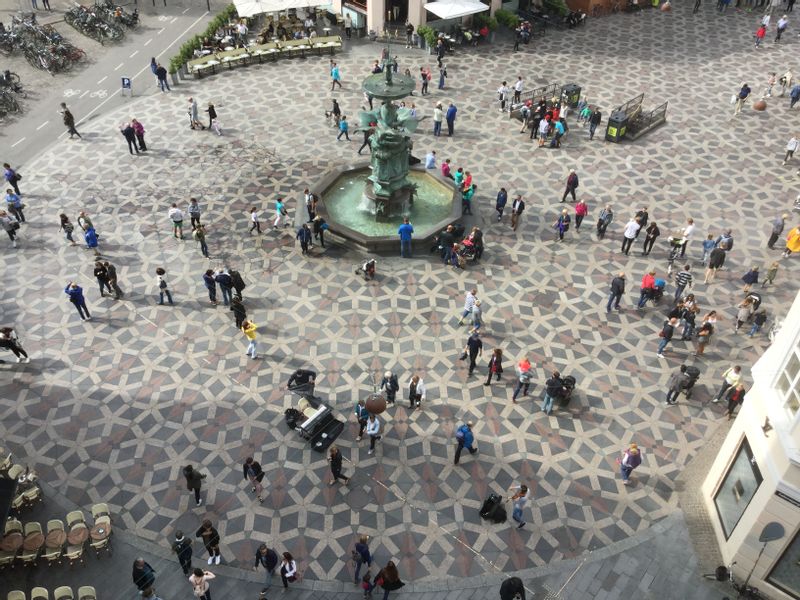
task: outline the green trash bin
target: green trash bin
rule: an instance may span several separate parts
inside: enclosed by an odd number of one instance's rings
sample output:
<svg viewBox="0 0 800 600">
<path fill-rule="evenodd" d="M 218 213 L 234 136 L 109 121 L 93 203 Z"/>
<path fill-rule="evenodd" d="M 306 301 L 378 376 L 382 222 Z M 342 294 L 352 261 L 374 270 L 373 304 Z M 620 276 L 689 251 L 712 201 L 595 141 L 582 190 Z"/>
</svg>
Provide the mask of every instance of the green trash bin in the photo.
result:
<svg viewBox="0 0 800 600">
<path fill-rule="evenodd" d="M 573 108 L 577 107 L 580 97 L 581 91 L 581 87 L 573 83 L 562 86 L 561 91 L 561 97 L 564 98 L 568 105 Z"/>
<path fill-rule="evenodd" d="M 605 139 L 612 142 L 619 142 L 625 135 L 628 123 L 628 118 L 626 113 L 621 111 L 616 111 L 610 115 L 607 123 L 607 127 Z"/>
</svg>

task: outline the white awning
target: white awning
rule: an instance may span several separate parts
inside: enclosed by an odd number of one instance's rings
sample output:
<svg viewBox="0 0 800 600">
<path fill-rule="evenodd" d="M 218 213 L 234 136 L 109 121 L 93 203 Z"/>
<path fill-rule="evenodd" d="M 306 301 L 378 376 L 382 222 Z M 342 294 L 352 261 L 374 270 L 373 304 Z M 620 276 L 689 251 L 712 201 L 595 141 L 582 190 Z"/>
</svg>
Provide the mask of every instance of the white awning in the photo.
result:
<svg viewBox="0 0 800 600">
<path fill-rule="evenodd" d="M 431 2 L 424 5 L 427 10 L 433 13 L 442 19 L 451 19 L 479 13 L 490 9 L 490 6 L 483 3 L 477 0 L 440 0 L 435 2 Z"/>
<path fill-rule="evenodd" d="M 292 8 L 300 8 L 313 7 L 330 4 L 328 0 L 233 0 L 240 17 L 249 17 L 260 14 L 281 11 Z"/>
</svg>

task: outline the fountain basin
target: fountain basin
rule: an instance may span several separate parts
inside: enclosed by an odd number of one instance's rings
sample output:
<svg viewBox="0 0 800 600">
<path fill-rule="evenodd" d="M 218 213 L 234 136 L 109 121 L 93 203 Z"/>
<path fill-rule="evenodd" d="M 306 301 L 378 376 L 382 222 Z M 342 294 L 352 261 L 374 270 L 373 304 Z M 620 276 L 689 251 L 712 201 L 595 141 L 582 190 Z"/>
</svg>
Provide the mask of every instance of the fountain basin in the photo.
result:
<svg viewBox="0 0 800 600">
<path fill-rule="evenodd" d="M 374 207 L 364 192 L 367 179 L 371 172 L 369 162 L 349 166 L 332 171 L 319 182 L 316 188 L 321 198 L 318 211 L 329 224 L 329 234 L 345 239 L 367 252 L 399 252 L 399 239 L 397 231 L 402 222 L 403 215 L 398 214 L 387 220 L 377 220 L 374 214 Z M 417 185 L 414 202 L 407 215 L 414 228 L 414 238 L 412 244 L 415 250 L 428 252 L 433 237 L 448 225 L 460 219 L 462 215 L 461 196 L 450 179 L 441 176 L 438 170 L 414 166 L 409 169 L 408 180 Z"/>
</svg>

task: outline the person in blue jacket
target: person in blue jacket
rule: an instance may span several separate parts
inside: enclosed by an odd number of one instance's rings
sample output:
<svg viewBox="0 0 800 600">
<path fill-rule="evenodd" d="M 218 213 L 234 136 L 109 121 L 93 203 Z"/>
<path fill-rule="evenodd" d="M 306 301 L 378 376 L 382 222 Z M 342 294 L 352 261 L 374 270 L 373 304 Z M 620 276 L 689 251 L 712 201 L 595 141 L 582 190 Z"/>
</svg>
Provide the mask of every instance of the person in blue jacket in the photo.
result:
<svg viewBox="0 0 800 600">
<path fill-rule="evenodd" d="M 88 227 L 84 234 L 85 241 L 88 248 L 94 250 L 95 254 L 99 256 L 98 245 L 98 238 L 95 229 L 92 227 Z"/>
<path fill-rule="evenodd" d="M 472 421 L 467 421 L 467 423 L 463 425 L 457 430 L 455 435 L 457 443 L 457 447 L 455 455 L 454 465 L 458 465 L 459 463 L 461 452 L 465 448 L 472 454 L 477 453 L 477 448 L 473 448 L 474 440 L 474 436 L 472 432 L 472 428 L 474 424 Z"/>
<path fill-rule="evenodd" d="M 90 320 L 91 317 L 86 304 L 82 288 L 74 282 L 70 281 L 65 288 L 64 291 L 69 297 L 69 301 L 74 304 L 82 320 Z"/>
<path fill-rule="evenodd" d="M 457 110 L 456 106 L 451 102 L 446 112 L 445 118 L 446 118 L 448 130 L 448 136 L 452 136 L 454 132 L 454 123 L 456 118 Z"/>
<path fill-rule="evenodd" d="M 339 123 L 339 133 L 337 136 L 337 140 L 338 142 L 343 134 L 346 137 L 347 141 L 351 141 L 349 137 L 349 127 L 346 115 L 343 115 Z"/>
</svg>

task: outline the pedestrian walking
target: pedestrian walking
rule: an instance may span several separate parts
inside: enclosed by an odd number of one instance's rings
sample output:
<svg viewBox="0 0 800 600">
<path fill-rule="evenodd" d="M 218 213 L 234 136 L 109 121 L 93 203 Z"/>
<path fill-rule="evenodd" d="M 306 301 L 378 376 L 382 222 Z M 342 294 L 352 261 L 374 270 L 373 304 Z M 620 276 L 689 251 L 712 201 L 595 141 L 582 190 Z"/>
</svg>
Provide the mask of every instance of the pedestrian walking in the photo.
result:
<svg viewBox="0 0 800 600">
<path fill-rule="evenodd" d="M 439 137 L 441 133 L 442 122 L 444 117 L 444 114 L 441 102 L 437 102 L 434 108 L 433 113 L 433 134 L 435 137 Z"/>
<path fill-rule="evenodd" d="M 521 195 L 517 195 L 517 196 L 512 203 L 511 224 L 512 230 L 516 231 L 521 215 L 525 208 L 525 203 Z"/>
<path fill-rule="evenodd" d="M 512 403 L 516 403 L 516 399 L 521 391 L 526 396 L 528 395 L 530 383 L 532 378 L 532 366 L 527 356 L 521 359 L 517 365 L 516 369 L 517 371 L 518 382 L 512 396 Z"/>
<path fill-rule="evenodd" d="M 166 296 L 168 301 L 170 305 L 174 304 L 168 285 L 164 277 L 166 273 L 165 269 L 160 267 L 156 269 L 157 281 L 156 281 L 159 291 L 159 305 L 164 305 L 164 296 Z"/>
<path fill-rule="evenodd" d="M 785 149 L 786 151 L 785 156 L 783 160 L 782 165 L 786 165 L 788 161 L 792 158 L 794 153 L 800 146 L 800 141 L 796 136 L 792 136 L 788 142 Z"/>
<path fill-rule="evenodd" d="M 619 302 L 625 291 L 625 276 L 624 272 L 620 272 L 617 276 L 612 279 L 610 290 L 609 299 L 606 308 L 606 313 L 611 312 L 612 303 L 616 310 L 620 310 Z"/>
<path fill-rule="evenodd" d="M 728 368 L 722 375 L 722 382 L 719 390 L 712 402 L 716 403 L 719 402 L 728 390 L 735 387 L 741 383 L 743 377 L 740 366 L 736 365 Z"/>
<path fill-rule="evenodd" d="M 335 444 L 330 445 L 328 461 L 329 459 L 332 477 L 329 481 L 329 485 L 332 486 L 337 480 L 342 479 L 347 486 L 351 479 L 343 475 L 342 470 L 343 457 L 341 452 Z"/>
<path fill-rule="evenodd" d="M 497 195 L 495 209 L 498 215 L 497 217 L 497 221 L 500 222 L 502 218 L 505 207 L 507 203 L 508 195 L 506 189 L 503 187 L 501 187 Z"/>
<path fill-rule="evenodd" d="M 369 418 L 369 413 L 366 409 L 364 399 L 359 399 L 356 404 L 354 409 L 354 413 L 359 426 L 359 432 L 356 441 L 360 441 L 361 440 Z"/>
<path fill-rule="evenodd" d="M 299 241 L 301 246 L 301 255 L 307 256 L 309 253 L 309 247 L 312 242 L 312 234 L 310 229 L 307 223 L 303 223 L 297 232 L 296 237 Z"/>
<path fill-rule="evenodd" d="M 682 296 L 685 289 L 692 287 L 693 280 L 693 276 L 690 271 L 692 265 L 686 264 L 681 271 L 678 272 L 675 276 L 675 283 L 676 285 L 674 297 L 674 302 L 676 305 Z"/>
<path fill-rule="evenodd" d="M 344 28 L 347 40 L 351 40 L 352 24 L 352 20 L 349 13 L 346 13 L 344 17 Z M 334 64 L 336 63 L 331 63 Z"/>
<path fill-rule="evenodd" d="M 11 167 L 9 163 L 3 163 L 4 173 L 4 178 L 6 181 L 12 188 L 17 196 L 21 196 L 22 195 L 19 189 L 18 184 L 22 177 L 19 173 Z"/>
<path fill-rule="evenodd" d="M 105 296 L 104 290 L 108 290 L 109 294 L 114 293 L 109 283 L 107 270 L 101 261 L 96 261 L 95 264 L 93 273 L 98 283 L 101 297 Z"/>
<path fill-rule="evenodd" d="M 476 366 L 476 361 L 479 355 L 482 355 L 482 351 L 483 343 L 479 336 L 479 331 L 473 329 L 470 334 L 467 341 L 463 352 L 460 358 L 464 360 L 469 356 L 469 369 L 468 374 L 471 376 Z"/>
<path fill-rule="evenodd" d="M 89 228 L 85 230 L 84 237 L 87 249 L 93 250 L 96 256 L 99 256 L 98 243 L 98 235 L 93 227 L 89 227 Z"/>
<path fill-rule="evenodd" d="M 738 332 L 742 325 L 749 320 L 753 312 L 753 302 L 751 298 L 747 297 L 738 305 L 737 310 L 735 332 Z"/>
<path fill-rule="evenodd" d="M 556 400 L 560 399 L 563 395 L 564 391 L 564 384 L 559 371 L 555 370 L 551 373 L 551 377 L 546 380 L 545 387 L 544 399 L 541 407 L 544 412 L 549 415 Z"/>
<path fill-rule="evenodd" d="M 726 251 L 719 247 L 714 247 L 709 254 L 708 265 L 705 273 L 704 282 L 706 284 L 713 281 L 718 270 L 722 269 L 726 256 Z"/>
<path fill-rule="evenodd" d="M 500 112 L 504 112 L 507 101 L 508 95 L 510 91 L 507 85 L 507 81 L 503 81 L 497 90 L 499 104 L 499 108 Z"/>
<path fill-rule="evenodd" d="M 397 375 L 387 369 L 384 374 L 383 378 L 380 383 L 379 390 L 385 393 L 386 397 L 387 403 L 394 404 L 396 399 L 396 394 L 400 388 Z"/>
<path fill-rule="evenodd" d="M 361 153 L 364 148 L 368 148 L 371 152 L 370 140 L 375 130 L 371 127 L 365 129 L 362 131 L 363 135 L 363 141 L 362 145 L 358 148 L 357 154 L 361 155 Z"/>
<path fill-rule="evenodd" d="M 2 327 L 0 330 L 0 347 L 10 350 L 17 358 L 17 363 L 29 362 L 29 357 L 27 353 L 21 345 L 20 341 L 13 328 L 9 327 Z"/>
<path fill-rule="evenodd" d="M 492 376 L 496 376 L 497 381 L 500 381 L 503 370 L 502 367 L 502 349 L 496 347 L 493 351 L 488 363 L 488 373 L 487 380 L 483 385 L 488 386 L 491 384 Z"/>
<path fill-rule="evenodd" d="M 85 233 L 89 228 L 94 228 L 93 223 L 90 218 L 85 211 L 80 211 L 77 221 L 78 225 L 79 225 Z"/>
<path fill-rule="evenodd" d="M 153 586 L 155 581 L 155 570 L 142 558 L 140 557 L 134 560 L 132 574 L 133 582 L 141 594 L 144 590 Z"/>
<path fill-rule="evenodd" d="M 589 119 L 589 140 L 592 140 L 596 129 L 600 124 L 602 120 L 602 114 L 599 109 L 595 109 L 592 113 Z"/>
<path fill-rule="evenodd" d="M 556 231 L 557 238 L 559 242 L 563 241 L 565 232 L 568 231 L 570 225 L 571 219 L 568 213 L 568 209 L 562 209 L 562 213 L 559 216 L 557 220 L 553 225 Z"/>
<path fill-rule="evenodd" d="M 419 72 L 420 70 L 421 91 L 421 95 L 424 96 L 428 94 L 428 87 L 431 76 L 430 72 L 425 69 L 425 67 L 420 67 Z"/>
<path fill-rule="evenodd" d="M 613 211 L 610 205 L 606 205 L 604 209 L 602 209 L 599 215 L 596 227 L 598 240 L 602 240 L 604 237 L 607 229 L 614 217 Z"/>
<path fill-rule="evenodd" d="M 512 519 L 518 524 L 517 527 L 520 528 L 524 527 L 526 523 L 524 519 L 524 509 L 529 499 L 529 488 L 524 484 L 516 486 L 510 486 L 509 491 L 517 490 L 509 499 L 512 504 Z"/>
<path fill-rule="evenodd" d="M 204 224 L 198 224 L 192 231 L 192 235 L 198 242 L 202 253 L 205 258 L 210 259 L 210 257 L 206 240 L 206 232 Z"/>
<path fill-rule="evenodd" d="M 182 227 L 184 216 L 183 210 L 179 209 L 176 203 L 173 203 L 168 212 L 168 216 L 172 223 L 173 227 L 172 226 L 173 236 L 177 239 L 184 240 Z"/>
<path fill-rule="evenodd" d="M 473 308 L 477 299 L 477 289 L 473 288 L 466 293 L 464 302 L 464 306 L 463 311 L 458 323 L 459 325 L 463 325 L 464 320 L 467 316 L 471 315 Z"/>
<path fill-rule="evenodd" d="M 66 104 L 62 102 L 60 105 L 63 123 L 66 126 L 71 140 L 76 134 L 80 140 L 82 137 L 75 127 L 75 119 L 71 112 L 68 108 Z"/>
<path fill-rule="evenodd" d="M 199 121 L 199 117 L 197 101 L 193 97 L 189 97 L 187 110 L 191 129 L 202 128 L 200 129 L 204 130 L 207 128 Z"/>
<path fill-rule="evenodd" d="M 193 572 L 189 577 L 189 581 L 192 587 L 195 598 L 199 600 L 211 600 L 210 588 L 209 581 L 215 578 L 214 574 L 206 570 L 195 568 Z M 216 564 L 220 564 L 218 560 Z"/>
<path fill-rule="evenodd" d="M 207 109 L 205 109 L 209 116 L 209 122 L 208 129 L 216 132 L 218 136 L 222 136 L 222 129 L 218 118 L 218 114 L 213 103 L 209 102 Z"/>
<path fill-rule="evenodd" d="M 182 472 L 186 480 L 188 490 L 193 492 L 196 503 L 196 506 L 200 506 L 202 502 L 200 495 L 203 480 L 206 478 L 206 474 L 201 473 L 191 465 L 188 465 L 183 468 Z"/>
<path fill-rule="evenodd" d="M 655 287 L 655 277 L 656 271 L 652 269 L 644 275 L 641 282 L 640 291 L 640 297 L 637 304 L 637 308 L 640 309 L 644 307 L 648 299 L 652 297 Z"/>
<path fill-rule="evenodd" d="M 130 123 L 130 124 L 133 129 L 135 134 L 136 140 L 141 151 L 147 151 L 146 144 L 144 138 L 145 130 L 142 124 L 137 119 L 133 118 Z"/>
<path fill-rule="evenodd" d="M 630 476 L 633 470 L 639 466 L 642 461 L 642 454 L 636 443 L 631 443 L 629 447 L 618 461 L 624 485 L 630 485 Z"/>
<path fill-rule="evenodd" d="M 454 133 L 454 126 L 457 114 L 457 108 L 452 101 L 449 105 L 445 115 L 448 131 L 448 136 L 452 136 Z"/>
<path fill-rule="evenodd" d="M 296 581 L 297 577 L 296 575 L 297 569 L 296 563 L 292 555 L 288 552 L 283 552 L 280 570 L 281 579 L 284 589 L 288 589 L 288 583 Z"/>
<path fill-rule="evenodd" d="M 191 566 L 192 554 L 193 554 L 191 541 L 186 538 L 185 537 L 182 531 L 178 530 L 175 535 L 175 540 L 172 545 L 172 551 L 176 554 L 184 574 L 188 576 L 191 571 Z"/>
<path fill-rule="evenodd" d="M 628 255 L 631 247 L 636 238 L 641 225 L 635 217 L 632 217 L 626 225 L 623 232 L 623 237 L 621 251 L 623 254 Z"/>
<path fill-rule="evenodd" d="M 664 358 L 664 351 L 666 347 L 671 340 L 675 332 L 675 329 L 678 324 L 678 318 L 674 317 L 665 322 L 659 334 L 660 340 L 658 347 L 657 356 L 660 358 Z"/>
<path fill-rule="evenodd" d="M 218 304 L 216 293 L 216 289 L 217 285 L 214 275 L 215 275 L 213 269 L 208 269 L 203 275 L 204 284 L 208 291 L 210 303 L 215 305 Z"/>
<path fill-rule="evenodd" d="M 234 295 L 234 299 L 238 298 L 241 302 L 242 298 L 242 292 L 247 287 L 239 271 L 235 269 L 229 267 L 227 271 L 231 278 L 233 286 Z"/>
<path fill-rule="evenodd" d="M 785 31 L 788 26 L 788 20 L 787 15 L 783 15 L 778 21 L 777 24 L 776 37 L 774 41 L 777 43 L 780 41 L 782 35 Z"/>
<path fill-rule="evenodd" d="M 746 82 L 742 82 L 739 92 L 734 96 L 734 110 L 733 115 L 734 117 L 740 113 L 744 104 L 747 100 L 751 93 L 751 89 Z"/>
<path fill-rule="evenodd" d="M 787 214 L 782 214 L 774 219 L 771 223 L 771 233 L 766 246 L 770 249 L 774 249 L 775 244 L 784 230 L 786 219 L 790 216 Z"/>
<path fill-rule="evenodd" d="M 124 293 L 120 287 L 118 283 L 118 278 L 117 274 L 116 267 L 108 261 L 104 261 L 103 265 L 106 271 L 108 283 L 113 291 L 117 300 L 124 296 Z"/>
<path fill-rule="evenodd" d="M 222 295 L 224 305 L 228 307 L 232 298 L 233 286 L 233 282 L 232 277 L 228 273 L 221 269 L 219 269 L 215 276 L 215 280 L 219 285 Z"/>
<path fill-rule="evenodd" d="M 787 258 L 794 252 L 800 252 L 800 224 L 789 231 L 786 240 L 786 246 L 782 255 L 782 258 Z"/>
<path fill-rule="evenodd" d="M 423 380 L 417 375 L 413 375 L 409 381 L 408 386 L 409 409 L 417 408 L 421 409 L 421 404 L 426 398 L 426 388 Z"/>
<path fill-rule="evenodd" d="M 235 325 L 237 329 L 241 329 L 242 326 L 247 317 L 246 309 L 240 297 L 234 297 L 231 301 L 230 306 L 230 310 L 233 312 L 235 320 Z M 216 299 L 212 303 L 216 304 Z"/>
<path fill-rule="evenodd" d="M 320 215 L 316 215 L 313 221 L 313 227 L 314 239 L 319 239 L 322 248 L 325 248 L 324 237 L 325 231 L 327 231 L 329 227 L 327 223 L 324 218 Z"/>
<path fill-rule="evenodd" d="M 588 214 L 588 206 L 582 198 L 575 206 L 575 217 L 576 231 L 578 231 L 583 220 Z"/>
<path fill-rule="evenodd" d="M 273 549 L 269 548 L 266 544 L 262 543 L 256 551 L 255 558 L 255 562 L 253 570 L 257 571 L 259 566 L 263 567 L 265 571 L 265 588 L 262 589 L 262 594 L 265 594 L 271 584 L 272 579 L 279 562 L 278 554 Z"/>
<path fill-rule="evenodd" d="M 155 73 L 157 80 L 158 84 L 163 94 L 167 91 L 171 91 L 170 87 L 167 81 L 167 70 L 159 63 L 156 68 Z"/>
<path fill-rule="evenodd" d="M 687 365 L 681 365 L 678 370 L 673 373 L 669 378 L 667 388 L 666 403 L 668 406 L 676 404 L 681 391 L 688 387 L 689 377 L 686 372 L 687 370 Z"/>
<path fill-rule="evenodd" d="M 368 454 L 373 454 L 376 441 L 380 440 L 382 436 L 380 434 L 381 423 L 374 413 L 369 415 L 366 427 L 366 432 L 370 439 L 370 446 Z"/>
<path fill-rule="evenodd" d="M 219 548 L 221 540 L 218 531 L 213 527 L 212 523 L 209 519 L 205 519 L 196 533 L 196 537 L 202 538 L 203 543 L 209 555 L 207 563 L 209 566 L 213 563 L 219 565 L 221 560 L 220 552 Z M 196 495 L 200 492 L 198 487 L 198 491 Z"/>
<path fill-rule="evenodd" d="M 571 169 L 569 173 L 566 181 L 566 185 L 565 190 L 561 202 L 565 202 L 567 195 L 571 195 L 574 202 L 577 201 L 575 192 L 579 185 L 579 179 L 574 169 Z"/>
<path fill-rule="evenodd" d="M 18 194 L 14 193 L 12 189 L 7 189 L 6 192 L 5 200 L 8 211 L 15 218 L 18 223 L 25 223 L 26 221 L 23 210 L 25 206 L 22 202 Z"/>
<path fill-rule="evenodd" d="M 655 222 L 651 222 L 647 227 L 645 231 L 646 236 L 644 240 L 643 246 L 643 250 L 642 255 L 646 256 L 650 254 L 657 238 L 660 236 L 660 230 Z"/>
<path fill-rule="evenodd" d="M 445 89 L 445 81 L 448 76 L 447 69 L 446 65 L 441 65 L 439 68 L 439 72 L 438 89 L 443 90 Z"/>
<path fill-rule="evenodd" d="M 20 225 L 18 221 L 12 220 L 4 210 L 0 210 L 0 224 L 7 234 L 12 243 L 12 248 L 17 248 L 17 242 L 16 238 Z"/>
<path fill-rule="evenodd" d="M 762 308 L 755 312 L 752 319 L 753 323 L 749 332 L 748 337 L 752 337 L 759 332 L 768 319 L 766 309 Z"/>
<path fill-rule="evenodd" d="M 762 24 L 757 30 L 755 34 L 755 48 L 758 49 L 760 48 L 760 45 L 764 38 L 766 34 L 766 26 Z"/>
<path fill-rule="evenodd" d="M 368 546 L 369 536 L 365 535 L 359 535 L 359 541 L 355 544 L 355 548 L 352 553 L 352 557 L 355 564 L 355 568 L 354 583 L 359 584 L 360 582 L 359 575 L 363 564 L 367 564 L 367 573 L 369 573 L 373 558 L 372 557 Z"/>
<path fill-rule="evenodd" d="M 332 93 L 335 89 L 335 86 L 338 85 L 340 89 L 342 88 L 341 79 L 341 75 L 340 70 L 338 66 L 335 62 L 331 62 L 331 67 L 330 73 L 331 79 L 331 89 Z"/>
<path fill-rule="evenodd" d="M 473 421 L 469 420 L 457 429 L 455 433 L 456 445 L 457 443 L 455 454 L 454 465 L 458 465 L 462 451 L 466 448 L 472 456 L 479 450 L 474 445 L 474 435 L 471 429 L 474 425 Z"/>
<path fill-rule="evenodd" d="M 278 197 L 276 200 L 275 215 L 273 222 L 273 229 L 277 228 L 280 225 L 283 218 L 287 216 L 286 222 L 283 226 L 287 227 L 291 225 L 288 221 L 288 213 L 286 209 L 282 198 Z"/>
<path fill-rule="evenodd" d="M 514 98 L 513 102 L 518 105 L 521 101 L 521 94 L 524 88 L 524 84 L 522 76 L 520 75 L 514 85 Z"/>
<path fill-rule="evenodd" d="M 370 590 L 379 585 L 384 591 L 383 600 L 388 600 L 390 591 L 401 589 L 405 585 L 400 579 L 398 571 L 393 561 L 388 561 L 386 566 L 378 572 L 373 581 L 373 584 Z"/>
<path fill-rule="evenodd" d="M 201 209 L 196 198 L 192 197 L 189 202 L 187 207 L 187 211 L 190 217 L 190 222 L 192 230 L 194 230 L 201 225 Z"/>
<path fill-rule="evenodd" d="M 241 329 L 248 341 L 248 346 L 245 354 L 248 355 L 253 359 L 257 359 L 256 341 L 257 339 L 256 335 L 257 325 L 251 321 L 245 320 L 242 324 Z"/>
<path fill-rule="evenodd" d="M 69 300 L 76 308 L 82 320 L 91 320 L 91 316 L 88 310 L 82 288 L 76 283 L 69 281 L 64 291 L 68 296 Z"/>
<path fill-rule="evenodd" d="M 252 490 L 256 495 L 259 502 L 263 502 L 262 493 L 263 495 L 263 487 L 262 482 L 265 474 L 260 464 L 251 457 L 247 457 L 243 465 L 243 478 L 250 482 Z"/>
<path fill-rule="evenodd" d="M 339 132 L 336 139 L 340 142 L 342 134 L 346 137 L 347 141 L 351 141 L 349 137 L 349 125 L 347 121 L 347 116 L 343 114 L 339 123 Z"/>
<path fill-rule="evenodd" d="M 743 290 L 744 293 L 748 293 L 754 284 L 758 283 L 758 278 L 759 276 L 758 267 L 753 266 L 742 278 L 742 280 L 745 284 Z"/>
<path fill-rule="evenodd" d="M 767 283 L 773 284 L 775 278 L 777 274 L 779 267 L 779 263 L 775 260 L 770 266 L 767 271 L 765 275 L 764 281 L 762 283 L 761 288 L 766 287 Z"/>
<path fill-rule="evenodd" d="M 729 420 L 733 419 L 733 414 L 737 406 L 742 405 L 746 393 L 745 386 L 740 383 L 728 390 L 726 397 L 727 403 L 726 414 Z"/>
<path fill-rule="evenodd" d="M 307 188 L 305 188 L 303 193 L 306 207 L 308 215 L 308 221 L 309 223 L 313 221 L 316 215 L 316 196 Z"/>
</svg>

